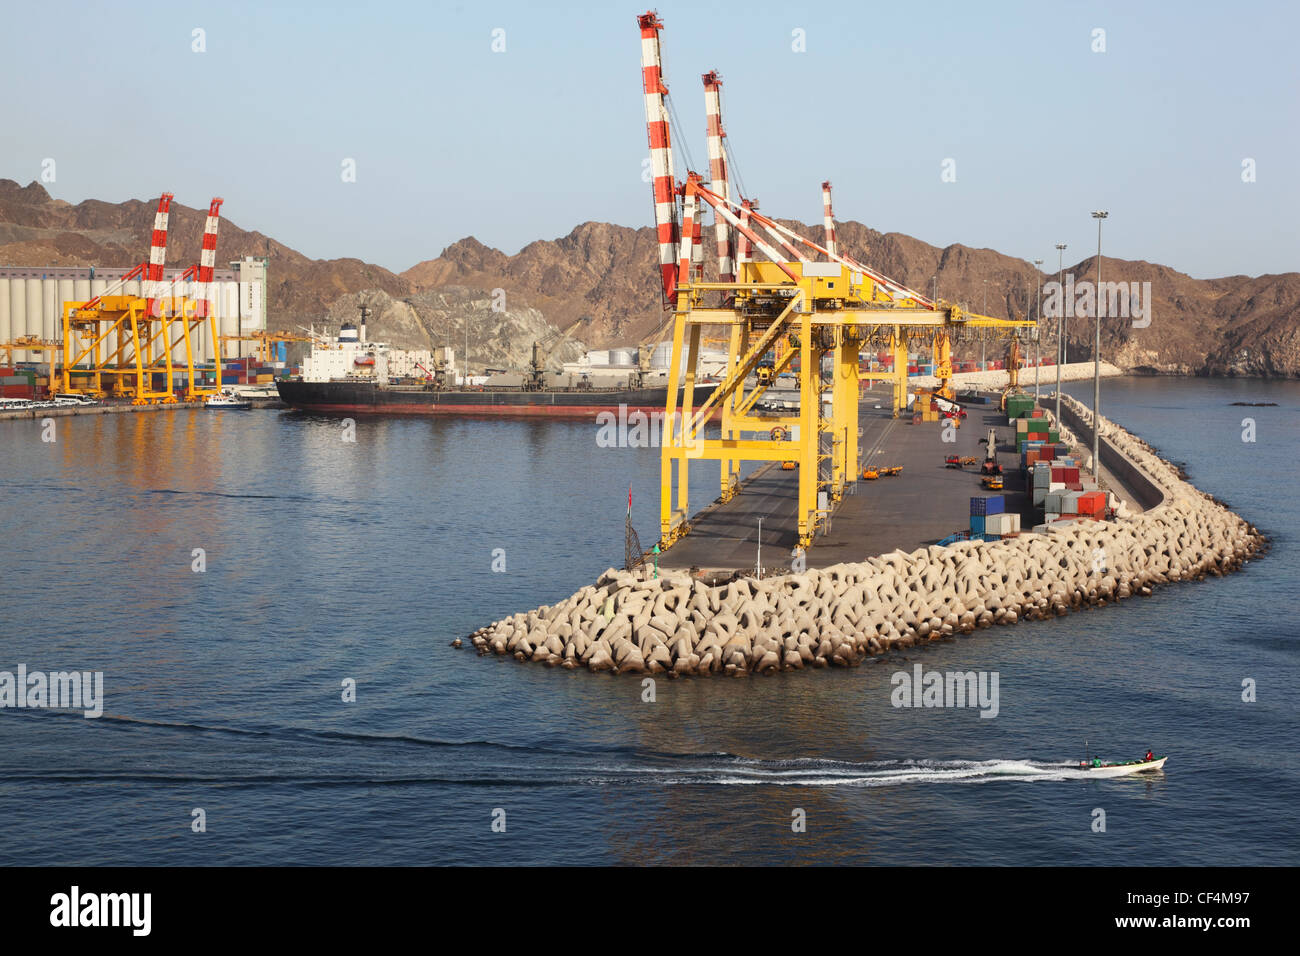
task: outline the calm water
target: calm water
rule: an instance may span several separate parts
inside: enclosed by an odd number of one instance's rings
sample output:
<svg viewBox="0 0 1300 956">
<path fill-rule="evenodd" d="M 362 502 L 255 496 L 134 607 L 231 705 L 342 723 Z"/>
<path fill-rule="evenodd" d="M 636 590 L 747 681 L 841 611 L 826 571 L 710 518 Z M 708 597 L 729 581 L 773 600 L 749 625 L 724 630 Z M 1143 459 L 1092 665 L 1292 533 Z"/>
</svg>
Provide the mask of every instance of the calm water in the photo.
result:
<svg viewBox="0 0 1300 956">
<path fill-rule="evenodd" d="M 1272 534 L 1273 552 L 1233 577 L 1165 588 L 1152 597 L 1057 620 L 995 629 L 854 669 L 750 679 L 659 680 L 655 703 L 642 702 L 641 681 L 515 663 L 448 648 L 449 640 L 503 615 L 562 598 L 621 560 L 628 485 L 643 543 L 656 537 L 657 451 L 597 449 L 593 425 L 554 422 L 360 420 L 355 445 L 341 441 L 338 422 L 276 411 L 99 416 L 59 420 L 56 443 L 42 443 L 37 423 L 0 422 L 0 670 L 103 670 L 106 714 L 0 710 L 0 863 L 370 864 L 711 863 L 1298 864 L 1300 629 L 1293 610 L 1300 511 L 1294 491 L 1300 384 L 1156 380 L 1107 381 L 1103 410 L 1182 462 L 1196 482 Z M 889 675 L 918 661 L 933 669 L 999 672 L 1000 715 L 982 720 L 975 709 L 893 709 Z M 1167 771 L 1150 779 L 1080 780 L 1060 763 L 1080 757 L 1085 739 L 1106 757 L 1134 757 L 1149 747 L 1172 754 Z M 695 503 L 716 495 L 716 473 L 700 469 Z M 1242 679 L 1258 681 L 1258 702 L 1240 702 Z M 1107 832 L 1090 832 L 1094 807 L 1107 811 Z M 1256 419 L 1257 442 L 1240 441 L 1244 417 Z M 207 833 L 190 832 L 193 809 L 206 811 Z M 1279 408 L 1231 408 L 1233 400 L 1279 402 Z M 791 832 L 794 808 L 807 812 L 807 833 Z M 191 571 L 193 548 L 206 549 L 206 572 Z M 341 701 L 343 680 L 356 680 L 356 703 Z M 506 833 L 491 831 L 494 809 L 506 811 Z M 506 573 L 491 572 L 494 549 L 504 549 Z"/>
</svg>

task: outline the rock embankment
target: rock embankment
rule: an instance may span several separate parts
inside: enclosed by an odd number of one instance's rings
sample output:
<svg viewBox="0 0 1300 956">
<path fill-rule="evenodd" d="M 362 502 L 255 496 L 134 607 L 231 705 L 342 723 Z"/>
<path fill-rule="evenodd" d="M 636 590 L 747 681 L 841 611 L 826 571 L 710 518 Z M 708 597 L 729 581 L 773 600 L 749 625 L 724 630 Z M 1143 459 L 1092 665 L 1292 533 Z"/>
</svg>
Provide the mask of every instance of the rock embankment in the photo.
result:
<svg viewBox="0 0 1300 956">
<path fill-rule="evenodd" d="M 612 569 L 562 602 L 506 617 L 469 636 L 481 654 L 492 653 L 555 666 L 613 672 L 699 675 L 765 673 L 809 667 L 855 666 L 863 657 L 992 625 L 1063 615 L 1070 610 L 1150 593 L 1157 585 L 1234 571 L 1264 545 L 1265 539 L 1254 527 L 1185 481 L 1144 442 L 1103 418 L 1102 434 L 1150 477 L 1165 495 L 1163 503 L 1139 515 L 1124 515 L 1110 522 L 1084 520 L 998 542 L 967 542 L 902 551 L 821 569 L 763 579 L 739 578 L 715 587 L 681 574 L 652 579 Z M 1062 399 L 1087 414 L 1073 398 Z"/>
<path fill-rule="evenodd" d="M 971 389 L 1000 391 L 1009 385 L 1009 376 L 1007 370 L 992 370 L 979 372 L 956 372 L 952 377 L 952 384 L 959 390 Z M 1094 363 L 1090 362 L 1070 363 L 1060 367 L 1061 382 L 1094 379 Z M 1037 371 L 1040 388 L 1055 388 L 1057 374 L 1056 366 L 1042 366 Z M 910 387 L 931 388 L 939 386 L 939 379 L 933 376 L 910 376 L 908 382 Z M 1022 388 L 1032 389 L 1035 383 L 1035 368 L 1030 367 L 1019 370 L 1019 383 Z M 1119 367 L 1103 361 L 1101 367 L 1101 377 L 1123 376 L 1125 372 Z"/>
</svg>

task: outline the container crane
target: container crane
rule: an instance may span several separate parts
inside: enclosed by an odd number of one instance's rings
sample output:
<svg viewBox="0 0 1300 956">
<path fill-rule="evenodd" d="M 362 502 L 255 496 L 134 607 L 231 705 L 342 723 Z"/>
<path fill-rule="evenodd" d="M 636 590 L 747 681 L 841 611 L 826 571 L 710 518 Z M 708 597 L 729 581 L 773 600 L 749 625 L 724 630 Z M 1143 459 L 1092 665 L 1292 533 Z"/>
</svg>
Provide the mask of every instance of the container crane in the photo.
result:
<svg viewBox="0 0 1300 956">
<path fill-rule="evenodd" d="M 206 276 L 210 288 L 221 199 L 214 199 L 209 208 L 199 265 L 186 270 L 169 284 L 164 282 L 169 217 L 173 194 L 163 192 L 156 211 L 148 261 L 135 267 L 101 294 L 85 301 L 63 302 L 63 337 L 62 392 L 103 396 L 107 390 L 127 392 L 135 404 L 173 403 L 178 400 L 172 375 L 179 370 L 188 372 L 188 381 L 181 397 L 192 398 L 219 392 L 219 380 L 211 388 L 201 385 L 201 372 L 196 363 L 192 333 L 207 327 L 218 369 L 222 351 L 214 312 L 205 304 L 190 316 L 187 297 L 171 295 L 177 283 Z M 118 295 L 125 283 L 140 276 L 143 296 Z M 183 365 L 172 358 L 183 342 L 185 357 Z M 155 381 L 159 375 L 164 379 L 160 388 Z"/>
<path fill-rule="evenodd" d="M 735 464 L 743 460 L 794 462 L 798 470 L 797 529 L 800 546 L 808 546 L 848 484 L 858 481 L 858 356 L 865 343 L 887 341 L 896 354 L 895 413 L 905 405 L 907 332 L 951 328 L 1014 328 L 1026 324 L 968 314 L 954 305 L 936 303 L 847 256 L 818 244 L 758 212 L 754 204 L 689 170 L 680 186 L 673 177 L 660 41 L 663 24 L 655 13 L 639 15 L 645 112 L 654 178 L 653 187 L 663 301 L 673 312 L 673 333 L 661 458 L 660 548 L 666 548 L 689 531 L 688 471 L 691 460 L 719 461 L 724 500 L 735 492 Z M 735 282 L 704 282 L 701 277 L 700 225 L 707 207 L 730 228 L 739 245 Z M 694 403 L 702 330 L 713 324 L 732 330 L 724 378 L 698 408 Z M 759 419 L 749 413 L 769 382 L 798 358 L 800 405 L 798 415 Z M 706 110 L 711 158 L 725 156 L 716 75 L 706 74 Z M 781 339 L 791 346 L 769 377 L 747 392 L 747 382 Z M 706 438 L 703 426 L 721 412 L 721 438 Z M 823 371 L 824 359 L 832 366 L 828 382 Z M 747 440 L 743 432 L 767 433 Z"/>
</svg>

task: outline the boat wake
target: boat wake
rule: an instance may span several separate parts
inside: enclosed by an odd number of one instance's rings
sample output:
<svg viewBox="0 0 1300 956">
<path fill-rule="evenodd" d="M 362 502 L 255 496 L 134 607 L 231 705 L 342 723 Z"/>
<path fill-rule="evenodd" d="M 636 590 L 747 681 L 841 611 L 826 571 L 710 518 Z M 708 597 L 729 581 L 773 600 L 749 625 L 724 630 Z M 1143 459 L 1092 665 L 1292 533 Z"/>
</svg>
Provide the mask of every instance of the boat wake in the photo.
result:
<svg viewBox="0 0 1300 956">
<path fill-rule="evenodd" d="M 883 787 L 919 784 L 1013 782 L 1039 782 L 1085 779 L 1088 774 L 1073 763 L 999 759 L 982 761 L 951 760 L 845 762 L 815 759 L 801 759 L 777 761 L 734 757 L 724 761 L 713 760 L 698 766 L 632 767 L 602 767 L 585 782 L 592 784 L 617 784 L 635 781 L 653 785 L 868 787 Z"/>
</svg>

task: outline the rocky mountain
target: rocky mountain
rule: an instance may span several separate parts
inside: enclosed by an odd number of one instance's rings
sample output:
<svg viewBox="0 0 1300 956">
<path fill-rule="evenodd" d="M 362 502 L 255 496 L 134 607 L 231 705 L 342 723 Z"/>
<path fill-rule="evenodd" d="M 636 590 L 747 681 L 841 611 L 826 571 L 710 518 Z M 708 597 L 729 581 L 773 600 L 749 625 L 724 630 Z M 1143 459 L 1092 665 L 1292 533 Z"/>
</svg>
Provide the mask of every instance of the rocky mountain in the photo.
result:
<svg viewBox="0 0 1300 956">
<path fill-rule="evenodd" d="M 554 352 L 552 363 L 575 355 L 577 339 L 595 349 L 659 339 L 670 315 L 662 309 L 654 231 L 587 221 L 560 239 L 535 241 L 511 256 L 466 237 L 401 274 L 355 259 L 313 260 L 259 232 L 245 230 L 223 218 L 218 262 L 253 254 L 269 256 L 269 311 L 272 328 L 284 329 L 354 316 L 359 293 L 368 293 L 379 306 L 371 335 L 402 343 L 440 344 L 447 339 L 462 352 L 467 324 L 472 363 L 515 365 L 528 360 L 533 339 Z M 1187 374 L 1300 376 L 1300 273 L 1198 280 L 1163 265 L 1106 258 L 1102 261 L 1102 281 L 1151 282 L 1152 323 L 1136 329 L 1128 318 L 1102 319 L 1102 356 L 1126 369 Z M 146 256 L 155 202 L 134 200 L 113 204 L 90 200 L 74 205 L 51 198 L 41 185 L 0 180 L 0 265 L 131 265 Z M 880 233 L 856 221 L 836 224 L 841 248 L 908 286 L 992 315 L 1023 317 L 1034 300 L 1037 277 L 1031 264 L 993 251 L 956 244 L 941 249 L 900 233 Z M 173 203 L 168 256 L 171 263 L 197 262 L 205 211 Z M 1092 356 L 1092 320 L 1080 318 L 1066 324 L 1071 359 Z M 1095 279 L 1095 256 L 1065 266 L 1078 279 Z M 705 272 L 712 274 L 712 230 L 705 228 Z M 785 223 L 816 240 L 822 229 L 790 221 Z"/>
<path fill-rule="evenodd" d="M 1123 317 L 1102 319 L 1102 356 L 1128 370 L 1184 374 L 1300 376 L 1300 273 L 1198 280 L 1163 265 L 1102 257 L 1102 282 L 1150 283 L 1151 325 L 1140 329 Z M 452 244 L 439 256 L 401 273 L 415 289 L 435 288 L 450 282 L 503 289 L 538 306 L 555 325 L 577 322 L 582 336 L 601 346 L 635 344 L 655 335 L 669 316 L 661 307 L 654 231 L 587 222 L 559 240 L 533 242 L 512 257 L 470 238 Z M 974 249 L 957 243 L 941 249 L 900 233 L 879 233 L 859 222 L 837 222 L 837 238 L 842 250 L 919 292 L 955 302 L 972 311 L 1016 319 L 1037 313 L 1037 276 L 1032 264 L 988 249 Z M 1065 324 L 1070 358 L 1092 358 L 1095 321 L 1076 317 Z M 1064 265 L 1078 280 L 1096 281 L 1096 256 Z M 822 228 L 783 219 L 782 223 L 816 240 Z M 705 228 L 706 277 L 714 276 L 712 238 Z M 1055 274 L 1043 274 L 1043 282 L 1055 281 Z"/>
<path fill-rule="evenodd" d="M 369 339 L 386 341 L 400 348 L 430 349 L 447 345 L 454 349 L 459 365 L 468 343 L 469 368 L 524 369 L 531 361 L 533 343 L 539 346 L 539 360 L 548 367 L 558 368 L 559 364 L 580 359 L 587 346 L 548 323 L 541 310 L 522 305 L 495 302 L 491 293 L 452 284 L 399 299 L 376 289 L 342 296 L 330 306 L 325 320 L 335 329 L 344 321 L 358 322 L 360 306 L 369 308 L 367 334 Z"/>
<path fill-rule="evenodd" d="M 11 180 L 0 179 L 0 265 L 92 265 L 108 267 L 132 266 L 147 259 L 157 200 L 131 200 L 114 204 L 89 199 L 76 205 L 53 199 L 36 181 L 23 188 Z M 344 293 L 373 288 L 400 297 L 411 291 L 408 281 L 383 268 L 355 259 L 314 260 L 258 232 L 244 230 L 223 216 L 218 241 L 217 265 L 248 255 L 268 256 L 269 309 L 275 329 L 318 322 L 330 304 Z M 188 265 L 198 262 L 206 211 L 173 202 L 169 219 L 168 262 L 173 265 Z"/>
</svg>

